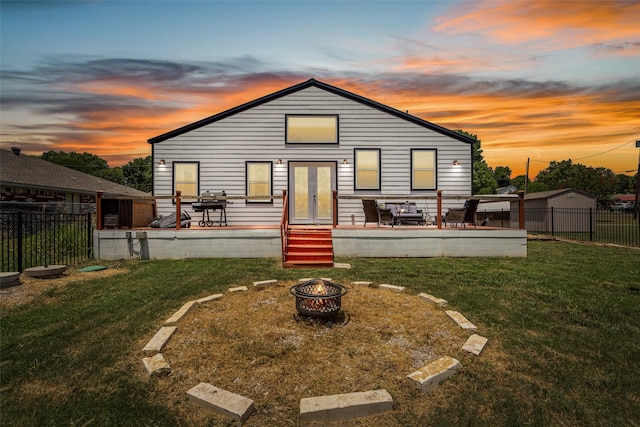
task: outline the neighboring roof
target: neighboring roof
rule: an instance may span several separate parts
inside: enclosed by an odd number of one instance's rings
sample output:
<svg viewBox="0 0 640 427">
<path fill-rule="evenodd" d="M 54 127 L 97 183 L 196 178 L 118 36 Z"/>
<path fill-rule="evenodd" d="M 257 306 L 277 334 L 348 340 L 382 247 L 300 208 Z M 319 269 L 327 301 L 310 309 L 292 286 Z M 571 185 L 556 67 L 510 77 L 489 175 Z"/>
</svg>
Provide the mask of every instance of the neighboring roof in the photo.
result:
<svg viewBox="0 0 640 427">
<path fill-rule="evenodd" d="M 611 198 L 611 199 L 623 201 L 635 201 L 635 194 L 614 194 Z"/>
<path fill-rule="evenodd" d="M 201 120 L 157 136 L 148 140 L 148 143 L 153 144 L 172 138 L 215 122 L 238 113 L 301 90 L 311 87 L 316 87 L 363 104 L 377 109 L 435 131 L 466 143 L 472 144 L 476 140 L 459 133 L 445 128 L 417 117 L 353 93 L 319 81 L 312 78 L 306 81 L 282 90 L 273 93 Z"/>
<path fill-rule="evenodd" d="M 140 196 L 147 196 L 151 194 L 116 183 L 31 156 L 17 155 L 7 150 L 0 150 L 0 182 L 6 186 L 15 186 L 34 187 L 53 190 L 91 194 L 100 190 L 106 194 Z"/>
<path fill-rule="evenodd" d="M 572 193 L 576 193 L 584 196 L 589 198 L 596 199 L 596 197 L 584 192 L 577 190 L 572 189 L 563 189 L 540 192 L 529 193 L 525 195 L 525 200 L 529 200 L 544 199 L 550 198 L 557 197 L 564 194 Z"/>
</svg>

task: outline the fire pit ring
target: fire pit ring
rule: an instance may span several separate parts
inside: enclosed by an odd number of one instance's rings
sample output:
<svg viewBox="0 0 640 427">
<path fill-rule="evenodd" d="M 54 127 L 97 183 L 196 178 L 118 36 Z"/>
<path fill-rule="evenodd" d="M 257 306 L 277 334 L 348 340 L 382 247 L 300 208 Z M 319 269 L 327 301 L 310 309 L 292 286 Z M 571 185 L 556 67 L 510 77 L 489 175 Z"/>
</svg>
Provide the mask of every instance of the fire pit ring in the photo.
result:
<svg viewBox="0 0 640 427">
<path fill-rule="evenodd" d="M 347 293 L 347 289 L 343 286 L 323 279 L 312 279 L 290 287 L 290 293 L 296 297 L 296 308 L 299 314 L 303 316 L 320 318 L 329 317 L 338 313 L 341 308 L 341 297 Z"/>
</svg>

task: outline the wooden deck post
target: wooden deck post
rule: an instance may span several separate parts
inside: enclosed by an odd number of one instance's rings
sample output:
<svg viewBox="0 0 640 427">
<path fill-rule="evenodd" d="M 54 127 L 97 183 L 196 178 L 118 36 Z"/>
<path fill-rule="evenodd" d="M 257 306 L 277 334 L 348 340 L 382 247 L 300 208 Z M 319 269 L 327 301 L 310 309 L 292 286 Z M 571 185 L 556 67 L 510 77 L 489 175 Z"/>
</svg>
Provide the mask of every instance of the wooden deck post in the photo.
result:
<svg viewBox="0 0 640 427">
<path fill-rule="evenodd" d="M 437 190 L 437 228 L 440 229 L 442 228 L 442 190 Z"/>
<path fill-rule="evenodd" d="M 333 229 L 337 228 L 338 220 L 338 207 L 337 190 L 333 190 L 332 192 L 333 210 Z"/>
<path fill-rule="evenodd" d="M 176 191 L 176 230 L 180 230 L 181 228 L 181 191 Z"/>
<path fill-rule="evenodd" d="M 517 193 L 519 197 L 519 229 L 525 229 L 525 224 L 524 205 L 524 200 L 525 192 L 521 190 L 517 192 Z"/>
<path fill-rule="evenodd" d="M 102 202 L 103 191 L 97 191 L 96 200 L 96 226 L 97 230 L 102 230 L 103 228 Z"/>
</svg>

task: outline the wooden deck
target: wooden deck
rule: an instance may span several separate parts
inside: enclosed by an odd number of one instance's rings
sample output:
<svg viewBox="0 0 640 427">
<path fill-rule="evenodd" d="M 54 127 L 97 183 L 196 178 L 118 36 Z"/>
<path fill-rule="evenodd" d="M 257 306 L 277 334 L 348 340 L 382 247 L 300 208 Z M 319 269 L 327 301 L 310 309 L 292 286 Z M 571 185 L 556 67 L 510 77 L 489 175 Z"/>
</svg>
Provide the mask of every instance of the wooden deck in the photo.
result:
<svg viewBox="0 0 640 427">
<path fill-rule="evenodd" d="M 334 257 L 527 257 L 527 230 L 484 227 L 448 227 L 440 229 L 434 226 L 382 226 L 378 228 L 374 223 L 366 226 L 340 225 L 332 229 Z M 282 248 L 279 225 L 267 226 L 226 226 L 202 227 L 194 226 L 178 230 L 148 228 L 95 230 L 94 235 L 95 258 L 104 260 L 121 259 L 245 258 L 281 258 Z"/>
</svg>

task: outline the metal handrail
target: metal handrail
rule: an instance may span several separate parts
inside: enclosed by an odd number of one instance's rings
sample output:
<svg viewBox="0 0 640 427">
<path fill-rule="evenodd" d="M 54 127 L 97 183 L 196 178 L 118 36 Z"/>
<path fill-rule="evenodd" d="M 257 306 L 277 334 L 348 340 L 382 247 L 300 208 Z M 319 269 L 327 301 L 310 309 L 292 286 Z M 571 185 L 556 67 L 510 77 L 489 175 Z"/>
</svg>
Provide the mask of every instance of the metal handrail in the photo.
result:
<svg viewBox="0 0 640 427">
<path fill-rule="evenodd" d="M 288 202 L 288 198 L 287 191 L 283 189 L 283 209 L 280 227 L 281 233 L 281 240 L 282 258 L 283 262 L 286 261 L 286 241 L 288 236 L 289 230 L 289 225 Z"/>
</svg>

